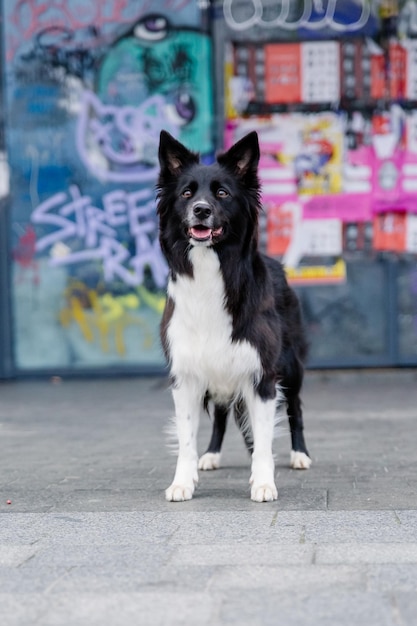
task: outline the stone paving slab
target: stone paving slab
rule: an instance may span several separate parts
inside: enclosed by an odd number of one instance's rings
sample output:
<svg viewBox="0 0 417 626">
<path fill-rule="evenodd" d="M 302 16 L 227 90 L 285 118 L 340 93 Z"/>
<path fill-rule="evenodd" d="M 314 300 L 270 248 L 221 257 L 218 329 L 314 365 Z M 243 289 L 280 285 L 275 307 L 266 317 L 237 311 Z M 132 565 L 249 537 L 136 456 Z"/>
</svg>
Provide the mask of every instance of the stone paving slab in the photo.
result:
<svg viewBox="0 0 417 626">
<path fill-rule="evenodd" d="M 342 608 L 347 611 L 344 620 L 336 623 L 381 624 L 410 623 L 397 616 L 409 615 L 417 585 L 417 511 L 279 511 L 275 504 L 259 510 L 226 512 L 114 512 L 65 514 L 57 513 L 16 513 L 3 516 L 0 531 L 0 615 L 7 624 L 89 624 L 98 624 L 106 612 L 109 624 L 129 624 L 134 607 L 149 619 L 139 623 L 158 624 L 231 623 L 254 623 L 254 609 L 261 611 L 261 623 L 272 623 L 274 610 L 290 624 L 297 624 L 303 606 L 307 612 L 305 624 L 329 623 L 342 617 Z M 346 595 L 355 599 L 355 606 L 345 608 Z M 157 602 L 151 617 L 149 600 L 150 593 Z M 20 601 L 19 610 L 9 619 L 17 596 Z M 189 597 L 189 607 L 183 608 L 184 594 Z M 77 604 L 71 609 L 68 604 L 70 598 Z M 201 597 L 204 609 L 200 618 Z"/>
<path fill-rule="evenodd" d="M 273 593 L 263 594 L 256 591 L 247 591 L 243 594 L 236 590 L 230 593 L 222 604 L 219 616 L 222 624 L 240 624 L 244 626 L 250 626 L 254 624 L 261 624 L 267 626 L 274 626 L 278 624 L 296 624 L 306 626 L 332 626 L 343 624 L 366 626 L 368 624 L 383 626 L 393 626 L 398 625 L 398 609 L 393 607 L 389 598 L 384 598 L 379 595 L 360 591 L 355 591 L 350 588 L 337 590 L 333 587 L 328 591 L 317 591 L 311 594 Z M 235 617 L 240 614 L 244 616 L 240 622 Z"/>
<path fill-rule="evenodd" d="M 165 379 L 64 380 L 60 385 L 45 381 L 0 382 L 0 626 L 164 626 L 284 624 L 288 626 L 414 626 L 417 610 L 417 465 L 413 462 L 417 431 L 417 373 L 413 370 L 389 372 L 308 373 L 304 396 L 307 440 L 313 459 L 312 470 L 298 472 L 288 468 L 289 436 L 285 423 L 275 444 L 278 502 L 259 504 L 249 501 L 249 459 L 234 423 L 228 427 L 221 470 L 201 474 L 195 499 L 185 503 L 166 503 L 163 492 L 172 477 L 175 458 L 167 452 L 165 429 L 173 410 Z M 201 451 L 209 440 L 210 424 L 204 421 L 199 438 Z"/>
<path fill-rule="evenodd" d="M 52 626 L 99 626 L 108 625 L 115 626 L 140 625 L 164 626 L 168 623 L 172 626 L 181 626 L 198 623 L 204 626 L 209 626 L 216 623 L 215 619 L 219 609 L 205 593 L 196 593 L 191 596 L 187 591 L 149 591 L 151 592 L 102 594 L 98 593 L 64 593 L 43 595 L 35 594 L 22 594 L 18 596 L 7 594 L 0 594 L 1 603 L 0 616 L 7 626 L 33 625 Z"/>
</svg>

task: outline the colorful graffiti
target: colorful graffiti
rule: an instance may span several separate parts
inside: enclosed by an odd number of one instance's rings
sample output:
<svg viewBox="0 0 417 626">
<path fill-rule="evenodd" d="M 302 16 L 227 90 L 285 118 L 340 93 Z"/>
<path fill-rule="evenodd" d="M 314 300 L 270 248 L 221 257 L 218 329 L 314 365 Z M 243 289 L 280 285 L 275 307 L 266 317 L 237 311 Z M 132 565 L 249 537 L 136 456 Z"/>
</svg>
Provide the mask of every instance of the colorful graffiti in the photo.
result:
<svg viewBox="0 0 417 626">
<path fill-rule="evenodd" d="M 97 342 L 104 353 L 108 353 L 113 350 L 121 357 L 126 356 L 126 342 L 124 336 L 125 329 L 129 326 L 140 326 L 143 332 L 142 349 L 146 350 L 152 347 L 154 340 L 154 330 L 144 316 L 137 312 L 143 304 L 161 316 L 165 301 L 163 294 L 156 296 L 148 291 L 144 286 L 139 286 L 135 293 L 116 296 L 107 292 L 101 293 L 79 281 L 72 281 L 65 291 L 65 305 L 59 312 L 59 319 L 64 328 L 69 327 L 72 322 L 76 324 L 86 342 L 90 343 Z"/>
<path fill-rule="evenodd" d="M 45 323 L 50 325 L 51 315 L 59 323 L 64 344 L 70 341 L 69 364 L 82 365 L 97 360 L 96 350 L 141 363 L 162 361 L 157 330 L 168 271 L 159 247 L 155 202 L 155 186 L 158 168 L 157 153 L 160 130 L 166 129 L 208 159 L 214 150 L 211 125 L 213 117 L 212 88 L 209 69 L 211 61 L 210 38 L 201 30 L 202 10 L 191 0 L 161 0 L 155 14 L 155 3 L 144 0 L 99 0 L 90 6 L 76 0 L 12 0 L 5 9 L 7 69 L 8 147 L 11 168 L 12 222 L 16 239 L 13 244 L 15 306 L 21 329 L 30 315 L 22 283 L 32 274 L 32 288 L 39 291 L 45 311 Z M 27 337 L 16 336 L 18 366 L 31 362 L 28 352 L 42 354 Z M 126 334 L 137 341 L 136 351 Z M 42 311 L 37 320 L 42 325 Z M 44 351 L 47 368 L 48 351 Z"/>
<path fill-rule="evenodd" d="M 155 5 L 154 0 L 143 0 L 139 2 L 133 2 L 129 0 L 98 0 L 93 3 L 86 3 L 82 0 L 73 0 L 66 2 L 59 0 L 19 0 L 7 3 L 6 21 L 8 25 L 7 42 L 7 60 L 12 60 L 21 47 L 22 43 L 31 42 L 47 31 L 57 31 L 61 29 L 74 34 L 71 38 L 66 38 L 57 48 L 57 53 L 61 49 L 61 54 L 65 54 L 68 50 L 75 49 L 74 44 L 78 34 L 83 33 L 83 29 L 100 29 L 106 36 L 109 30 L 134 23 L 149 13 L 153 13 Z M 184 22 L 190 22 L 195 25 L 198 21 L 198 8 L 192 0 L 159 0 L 158 5 L 159 11 L 163 14 L 180 13 Z M 80 47 L 86 49 L 89 43 L 84 37 L 80 37 Z"/>
<path fill-rule="evenodd" d="M 164 288 L 167 276 L 167 268 L 158 243 L 154 201 L 150 190 L 146 188 L 129 194 L 120 189 L 105 194 L 102 199 L 103 210 L 93 205 L 91 197 L 82 195 L 76 185 L 72 185 L 67 193 L 58 193 L 39 205 L 33 212 L 31 217 L 33 224 L 56 227 L 53 231 L 38 238 L 35 249 L 40 252 L 50 248 L 51 265 L 72 265 L 83 262 L 100 260 L 103 264 L 104 281 L 122 280 L 127 285 L 136 286 L 143 283 L 145 270 L 149 267 L 154 282 L 158 288 Z M 133 254 L 121 243 L 118 233 L 118 227 L 127 227 L 129 237 L 134 237 Z M 76 249 L 68 243 L 75 241 Z"/>
<path fill-rule="evenodd" d="M 118 107 L 105 105 L 91 92 L 85 91 L 77 126 L 77 147 L 80 158 L 92 174 L 98 179 L 117 182 L 147 182 L 155 180 L 157 171 L 157 144 L 161 126 L 175 133 L 177 129 L 165 118 L 165 100 L 158 96 L 150 98 L 137 107 Z"/>
<path fill-rule="evenodd" d="M 16 263 L 20 269 L 17 279 L 19 282 L 25 280 L 25 272 L 29 270 L 32 274 L 33 284 L 37 285 L 39 281 L 38 270 L 38 264 L 35 258 L 36 250 L 36 234 L 32 225 L 28 225 L 23 234 L 19 238 L 16 246 L 12 251 L 12 258 Z"/>
<path fill-rule="evenodd" d="M 283 0 L 278 3 L 265 2 L 265 0 L 253 0 L 243 3 L 236 0 L 225 0 L 223 4 L 224 19 L 232 31 L 244 31 L 256 27 L 271 30 L 281 30 L 299 34 L 304 31 L 311 36 L 318 33 L 328 33 L 329 29 L 335 33 L 364 33 L 368 34 L 375 29 L 376 19 L 372 12 L 371 2 L 367 0 L 324 0 L 309 2 L 299 2 L 292 0 Z"/>
</svg>

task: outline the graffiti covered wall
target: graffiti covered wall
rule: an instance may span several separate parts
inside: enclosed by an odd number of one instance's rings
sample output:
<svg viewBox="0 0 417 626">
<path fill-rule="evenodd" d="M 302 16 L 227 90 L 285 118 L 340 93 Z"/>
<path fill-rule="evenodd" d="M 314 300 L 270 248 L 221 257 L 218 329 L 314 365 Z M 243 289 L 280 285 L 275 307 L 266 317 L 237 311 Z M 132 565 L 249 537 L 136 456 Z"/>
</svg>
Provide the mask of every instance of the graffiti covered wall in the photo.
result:
<svg viewBox="0 0 417 626">
<path fill-rule="evenodd" d="M 130 364 L 160 367 L 163 362 L 157 329 L 163 306 L 167 267 L 159 249 L 155 208 L 158 134 L 163 127 L 208 159 L 213 152 L 210 41 L 202 26 L 206 19 L 198 4 L 189 0 L 116 0 L 99 0 L 90 4 L 74 0 L 11 0 L 4 5 L 6 63 L 7 143 L 11 173 L 12 270 L 16 361 L 18 369 L 66 368 Z"/>
</svg>

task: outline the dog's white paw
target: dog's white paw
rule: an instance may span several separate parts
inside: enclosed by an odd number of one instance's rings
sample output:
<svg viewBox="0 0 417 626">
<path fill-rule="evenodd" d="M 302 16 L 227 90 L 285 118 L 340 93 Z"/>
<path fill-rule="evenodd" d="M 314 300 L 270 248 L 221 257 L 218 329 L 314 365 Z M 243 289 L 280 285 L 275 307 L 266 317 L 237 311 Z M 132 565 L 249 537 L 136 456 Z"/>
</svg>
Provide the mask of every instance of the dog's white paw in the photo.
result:
<svg viewBox="0 0 417 626">
<path fill-rule="evenodd" d="M 201 456 L 199 460 L 198 468 L 205 471 L 218 469 L 220 466 L 220 461 L 221 453 L 216 453 L 207 452 Z"/>
<path fill-rule="evenodd" d="M 165 496 L 167 501 L 178 502 L 182 501 L 191 500 L 193 496 L 194 490 L 194 485 L 181 485 L 174 483 L 165 491 Z"/>
<path fill-rule="evenodd" d="M 256 502 L 269 502 L 277 499 L 278 495 L 276 486 L 272 483 L 273 484 L 261 484 L 263 485 L 256 484 L 252 484 L 251 491 L 251 499 Z"/>
<path fill-rule="evenodd" d="M 290 463 L 291 468 L 296 469 L 309 469 L 312 462 L 310 458 L 303 452 L 291 450 Z"/>
</svg>

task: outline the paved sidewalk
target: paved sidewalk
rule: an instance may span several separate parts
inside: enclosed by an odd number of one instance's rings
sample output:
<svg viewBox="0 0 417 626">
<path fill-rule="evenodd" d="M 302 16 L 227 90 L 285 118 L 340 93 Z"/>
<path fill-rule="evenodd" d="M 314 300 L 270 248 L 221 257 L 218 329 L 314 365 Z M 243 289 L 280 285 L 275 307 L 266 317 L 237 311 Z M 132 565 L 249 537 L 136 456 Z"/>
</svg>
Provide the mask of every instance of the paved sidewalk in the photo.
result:
<svg viewBox="0 0 417 626">
<path fill-rule="evenodd" d="M 164 430 L 173 411 L 165 379 L 125 379 L 0 382 L 0 626 L 166 626 L 183 625 L 360 626 L 415 626 L 417 619 L 417 370 L 322 373 L 308 371 L 304 396 L 307 443 L 314 462 L 310 471 L 289 470 L 289 435 L 285 425 L 276 443 L 278 502 L 258 504 L 249 501 L 249 459 L 234 423 L 229 424 L 221 470 L 200 474 L 200 484 L 193 501 L 184 503 L 166 503 L 163 491 L 173 477 L 175 458 L 167 452 Z M 208 441 L 210 425 L 207 419 L 200 430 L 201 452 Z"/>
</svg>

